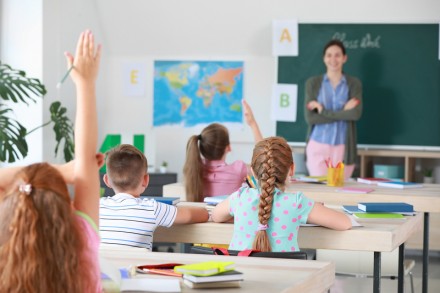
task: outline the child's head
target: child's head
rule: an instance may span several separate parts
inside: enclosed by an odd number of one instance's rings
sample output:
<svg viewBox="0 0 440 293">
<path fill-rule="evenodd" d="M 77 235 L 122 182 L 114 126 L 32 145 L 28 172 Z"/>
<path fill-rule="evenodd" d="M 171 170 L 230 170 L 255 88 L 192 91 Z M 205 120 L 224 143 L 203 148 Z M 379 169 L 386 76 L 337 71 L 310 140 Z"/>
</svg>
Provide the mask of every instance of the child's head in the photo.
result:
<svg viewBox="0 0 440 293">
<path fill-rule="evenodd" d="M 227 128 L 222 125 L 217 123 L 213 123 L 203 129 L 200 135 L 194 135 L 190 137 L 187 144 L 186 159 L 183 171 L 185 178 L 187 199 L 191 201 L 201 201 L 203 194 L 203 165 L 202 158 L 210 161 L 223 159 L 230 145 L 229 138 L 229 134 Z"/>
<path fill-rule="evenodd" d="M 261 193 L 259 207 L 259 222 L 262 229 L 257 232 L 254 243 L 253 248 L 263 251 L 271 251 L 270 243 L 265 229 L 271 216 L 272 205 L 275 188 L 283 189 L 290 172 L 293 171 L 293 161 L 292 150 L 284 138 L 278 137 L 271 137 L 261 140 L 255 145 L 252 158 L 251 167 L 259 185 Z"/>
<path fill-rule="evenodd" d="M 107 174 L 106 175 L 109 185 L 118 192 L 130 191 L 138 188 L 147 173 L 148 162 L 144 154 L 134 146 L 126 144 L 122 144 L 114 148 L 107 152 L 106 163 Z"/>
<path fill-rule="evenodd" d="M 0 264 L 7 277 L 1 276 L 1 291 L 12 292 L 17 289 L 18 282 L 23 285 L 19 288 L 32 288 L 37 292 L 82 292 L 84 287 L 90 282 L 89 271 L 80 268 L 87 267 L 90 261 L 84 258 L 82 252 L 85 246 L 85 240 L 78 222 L 75 217 L 66 185 L 60 173 L 46 162 L 27 166 L 16 175 L 16 179 L 10 188 L 0 200 Z"/>
</svg>

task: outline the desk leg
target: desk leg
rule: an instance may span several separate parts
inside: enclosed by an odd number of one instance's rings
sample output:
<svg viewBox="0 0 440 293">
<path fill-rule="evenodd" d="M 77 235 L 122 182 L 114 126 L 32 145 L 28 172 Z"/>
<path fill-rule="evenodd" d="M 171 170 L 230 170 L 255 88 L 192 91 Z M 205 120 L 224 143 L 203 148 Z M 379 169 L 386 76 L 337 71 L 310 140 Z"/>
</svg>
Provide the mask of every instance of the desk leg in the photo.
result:
<svg viewBox="0 0 440 293">
<path fill-rule="evenodd" d="M 381 276 L 381 252 L 376 252 L 375 250 L 374 255 L 374 266 L 373 285 L 373 292 L 375 293 L 379 293 L 381 285 L 380 286 Z"/>
<path fill-rule="evenodd" d="M 422 284 L 422 293 L 427 293 L 428 291 L 428 276 L 429 256 L 429 213 L 425 211 L 424 216 L 424 221 L 423 252 L 423 263 Z"/>
<path fill-rule="evenodd" d="M 398 293 L 404 293 L 404 271 L 405 251 L 405 245 L 403 242 L 399 247 L 398 269 Z"/>
</svg>

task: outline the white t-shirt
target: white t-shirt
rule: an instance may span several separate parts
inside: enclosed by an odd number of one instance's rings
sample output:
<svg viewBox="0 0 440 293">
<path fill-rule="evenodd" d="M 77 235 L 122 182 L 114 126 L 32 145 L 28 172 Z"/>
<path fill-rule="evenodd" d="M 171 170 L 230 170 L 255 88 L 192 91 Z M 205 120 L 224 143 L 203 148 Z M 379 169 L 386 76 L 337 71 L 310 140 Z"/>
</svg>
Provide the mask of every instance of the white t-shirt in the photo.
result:
<svg viewBox="0 0 440 293">
<path fill-rule="evenodd" d="M 136 198 L 130 194 L 120 193 L 110 197 L 100 199 L 100 229 L 101 243 L 145 248 L 150 251 L 152 250 L 153 234 L 157 226 L 161 226 L 170 227 L 176 218 L 177 208 L 174 206 L 158 202 L 153 199 L 148 199 Z"/>
</svg>

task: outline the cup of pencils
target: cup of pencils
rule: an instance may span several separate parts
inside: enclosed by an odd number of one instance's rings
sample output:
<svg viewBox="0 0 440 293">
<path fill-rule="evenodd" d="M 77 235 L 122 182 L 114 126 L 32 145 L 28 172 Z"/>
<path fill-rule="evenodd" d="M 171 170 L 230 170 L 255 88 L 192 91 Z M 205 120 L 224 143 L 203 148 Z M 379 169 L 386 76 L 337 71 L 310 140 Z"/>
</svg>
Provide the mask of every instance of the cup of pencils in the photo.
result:
<svg viewBox="0 0 440 293">
<path fill-rule="evenodd" d="M 344 165 L 342 162 L 338 162 L 335 167 L 330 160 L 326 160 L 327 168 L 327 186 L 339 187 L 344 185 Z"/>
</svg>

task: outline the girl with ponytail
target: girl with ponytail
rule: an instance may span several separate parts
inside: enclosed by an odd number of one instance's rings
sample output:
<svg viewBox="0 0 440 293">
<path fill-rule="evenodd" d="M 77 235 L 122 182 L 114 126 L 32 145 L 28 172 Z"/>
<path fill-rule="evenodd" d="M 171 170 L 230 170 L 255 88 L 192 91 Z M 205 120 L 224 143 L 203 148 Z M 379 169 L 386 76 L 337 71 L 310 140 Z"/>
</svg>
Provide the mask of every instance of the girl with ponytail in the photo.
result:
<svg viewBox="0 0 440 293">
<path fill-rule="evenodd" d="M 303 192 L 285 192 L 285 184 L 294 173 L 294 166 L 292 150 L 285 140 L 280 137 L 269 137 L 258 142 L 254 148 L 251 167 L 258 184 L 257 188 L 243 187 L 233 193 L 225 200 L 216 206 L 211 216 L 214 222 L 225 222 L 234 219 L 234 233 L 228 249 L 237 250 L 253 249 L 266 252 L 299 251 L 297 238 L 300 225 L 306 223 L 316 224 L 338 230 L 351 229 L 351 221 L 347 215 L 325 207 L 304 196 Z"/>
</svg>

